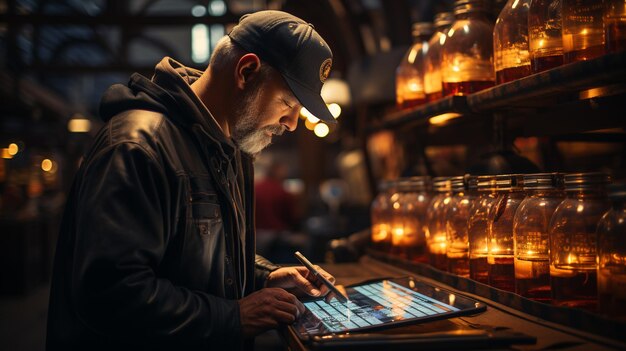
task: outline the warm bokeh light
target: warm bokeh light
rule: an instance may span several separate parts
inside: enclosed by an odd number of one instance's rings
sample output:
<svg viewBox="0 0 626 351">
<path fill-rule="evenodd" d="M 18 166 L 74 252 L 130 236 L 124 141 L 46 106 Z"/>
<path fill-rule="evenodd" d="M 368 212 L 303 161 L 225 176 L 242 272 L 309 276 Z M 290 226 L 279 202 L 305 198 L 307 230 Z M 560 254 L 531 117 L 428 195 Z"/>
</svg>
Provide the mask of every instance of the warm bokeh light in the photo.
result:
<svg viewBox="0 0 626 351">
<path fill-rule="evenodd" d="M 316 125 L 317 124 L 312 122 L 307 118 L 304 123 L 305 124 L 305 128 L 309 130 L 313 131 Z"/>
<path fill-rule="evenodd" d="M 429 118 L 429 123 L 433 125 L 440 125 L 444 124 L 450 120 L 461 116 L 461 114 L 455 113 L 445 113 Z"/>
<path fill-rule="evenodd" d="M 19 148 L 17 144 L 13 143 L 10 143 L 8 147 L 8 151 L 9 155 L 13 156 L 17 154 L 19 152 Z"/>
<path fill-rule="evenodd" d="M 79 118 L 72 118 L 68 123 L 68 129 L 70 132 L 79 133 L 89 132 L 91 129 L 91 122 L 89 119 Z"/>
<path fill-rule="evenodd" d="M 319 123 L 314 127 L 314 131 L 315 135 L 321 138 L 326 137 L 329 133 L 329 128 L 326 124 L 322 123 Z"/>
<path fill-rule="evenodd" d="M 49 159 L 44 159 L 41 163 L 41 167 L 43 171 L 48 172 L 51 170 L 52 170 L 53 164 L 53 162 Z"/>
<path fill-rule="evenodd" d="M 12 159 L 13 157 L 13 155 L 11 155 L 8 148 L 2 148 L 1 150 L 1 154 L 2 158 L 7 159 Z"/>
<path fill-rule="evenodd" d="M 300 112 L 301 116 L 305 117 L 307 120 L 314 124 L 319 122 L 320 120 L 307 110 L 306 108 L 302 107 Z"/>
<path fill-rule="evenodd" d="M 337 119 L 340 115 L 342 111 L 340 105 L 339 105 L 336 103 L 332 103 L 327 105 L 329 110 L 334 118 Z"/>
</svg>

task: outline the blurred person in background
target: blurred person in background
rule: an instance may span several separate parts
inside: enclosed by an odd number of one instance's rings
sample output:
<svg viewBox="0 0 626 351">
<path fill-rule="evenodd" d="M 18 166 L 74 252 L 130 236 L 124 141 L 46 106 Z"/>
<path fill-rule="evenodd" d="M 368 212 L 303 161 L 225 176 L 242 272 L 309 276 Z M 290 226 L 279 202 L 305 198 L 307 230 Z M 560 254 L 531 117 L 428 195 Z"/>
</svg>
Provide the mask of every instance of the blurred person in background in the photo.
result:
<svg viewBox="0 0 626 351">
<path fill-rule="evenodd" d="M 66 205 L 56 252 L 48 317 L 47 346 L 49 350 L 181 349 L 216 350 L 249 349 L 254 335 L 283 324 L 293 323 L 304 308 L 295 295 L 319 295 L 328 292 L 304 267 L 279 267 L 255 254 L 254 197 L 252 160 L 276 135 L 295 130 L 302 105 L 325 121 L 334 121 L 319 93 L 330 70 L 333 54 L 312 25 L 282 11 L 263 11 L 244 16 L 228 35 L 219 42 L 205 72 L 189 68 L 167 57 L 158 64 L 151 80 L 135 73 L 127 85 L 113 85 L 103 96 L 99 114 L 105 123 L 77 173 Z"/>
</svg>

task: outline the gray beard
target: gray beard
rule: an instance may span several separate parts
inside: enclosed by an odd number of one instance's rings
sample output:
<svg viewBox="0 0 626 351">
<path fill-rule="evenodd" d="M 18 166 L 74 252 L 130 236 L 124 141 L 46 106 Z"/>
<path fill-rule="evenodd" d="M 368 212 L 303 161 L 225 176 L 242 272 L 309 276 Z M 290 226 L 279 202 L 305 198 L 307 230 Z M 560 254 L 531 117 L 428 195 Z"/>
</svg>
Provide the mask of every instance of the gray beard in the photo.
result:
<svg viewBox="0 0 626 351">
<path fill-rule="evenodd" d="M 262 119 L 258 111 L 258 106 L 256 97 L 258 90 L 245 95 L 236 111 L 239 118 L 234 127 L 232 135 L 235 142 L 243 151 L 251 155 L 256 155 L 272 143 L 272 135 L 282 135 L 286 128 L 281 125 L 271 125 L 260 128 L 258 126 L 260 120 Z"/>
</svg>

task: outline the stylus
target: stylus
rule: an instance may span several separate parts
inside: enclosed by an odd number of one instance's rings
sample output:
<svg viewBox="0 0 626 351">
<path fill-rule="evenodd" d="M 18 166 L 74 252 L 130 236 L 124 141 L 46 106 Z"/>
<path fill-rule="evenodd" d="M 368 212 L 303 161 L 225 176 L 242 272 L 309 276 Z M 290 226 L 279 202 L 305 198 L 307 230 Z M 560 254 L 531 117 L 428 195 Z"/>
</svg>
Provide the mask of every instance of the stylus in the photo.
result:
<svg viewBox="0 0 626 351">
<path fill-rule="evenodd" d="M 298 251 L 295 252 L 295 256 L 306 268 L 335 294 L 340 301 L 344 302 L 348 302 L 349 300 L 341 291 L 336 288 L 332 282 L 331 282 L 320 273 L 307 258 Z"/>
</svg>

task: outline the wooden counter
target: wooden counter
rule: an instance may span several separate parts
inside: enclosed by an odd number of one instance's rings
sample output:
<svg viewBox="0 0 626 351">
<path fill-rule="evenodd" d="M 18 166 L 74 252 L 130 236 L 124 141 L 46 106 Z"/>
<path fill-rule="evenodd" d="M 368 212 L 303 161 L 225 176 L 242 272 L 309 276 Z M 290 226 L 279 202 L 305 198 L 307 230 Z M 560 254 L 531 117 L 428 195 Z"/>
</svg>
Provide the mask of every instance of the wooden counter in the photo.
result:
<svg viewBox="0 0 626 351">
<path fill-rule="evenodd" d="M 469 328 L 483 329 L 508 330 L 524 333 L 537 338 L 537 343 L 533 345 L 515 345 L 513 350 L 549 350 L 553 349 L 577 351 L 626 349 L 626 342 L 600 336 L 545 320 L 478 295 L 462 292 L 463 294 L 487 304 L 487 311 L 474 316 L 460 317 L 413 326 L 413 332 L 431 332 L 435 330 L 447 330 L 453 327 L 461 326 Z M 443 288 L 457 292 L 461 291 L 430 278 L 418 275 L 414 272 L 399 268 L 395 265 L 391 265 L 370 256 L 363 256 L 358 263 L 334 264 L 322 264 L 321 266 L 336 277 L 337 284 L 348 285 L 375 278 L 396 277 L 411 275 Z M 311 350 L 307 345 L 303 345 L 296 336 L 295 331 L 292 327 L 281 329 L 281 336 L 290 350 Z M 370 348 L 361 346 L 360 350 L 369 350 Z M 385 347 L 390 350 L 395 348 Z"/>
</svg>

